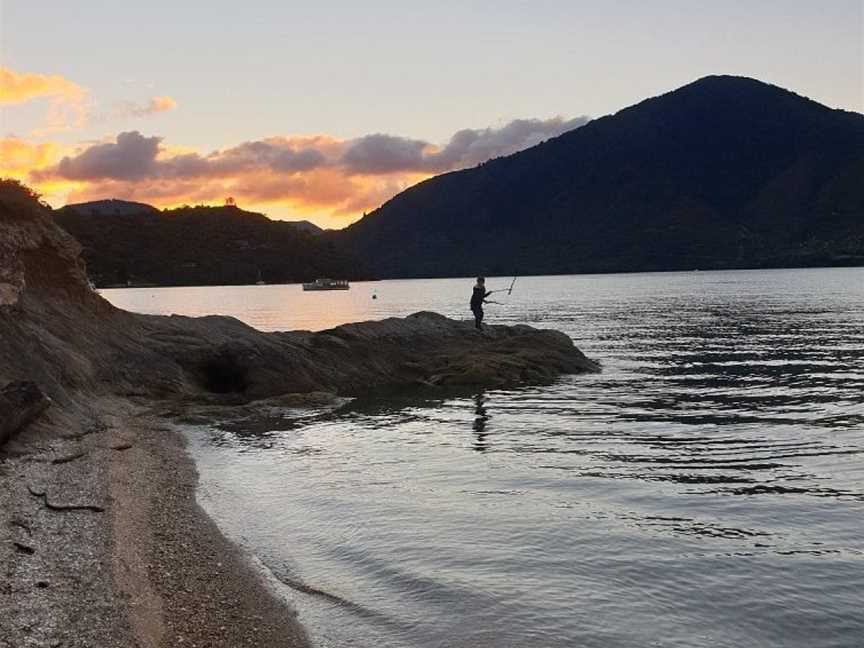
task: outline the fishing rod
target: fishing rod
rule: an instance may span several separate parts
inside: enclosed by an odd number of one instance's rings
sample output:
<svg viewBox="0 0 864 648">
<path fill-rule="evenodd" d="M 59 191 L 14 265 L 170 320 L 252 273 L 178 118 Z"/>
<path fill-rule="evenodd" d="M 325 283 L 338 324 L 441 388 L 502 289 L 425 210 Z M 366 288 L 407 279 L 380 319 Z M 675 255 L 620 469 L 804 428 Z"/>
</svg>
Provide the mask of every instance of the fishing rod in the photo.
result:
<svg viewBox="0 0 864 648">
<path fill-rule="evenodd" d="M 490 294 L 502 292 L 507 292 L 508 296 L 512 294 L 512 290 L 518 277 L 514 276 L 512 281 L 508 289 L 502 289 L 490 291 L 489 295 Z M 494 302 L 486 302 L 489 303 L 496 303 Z"/>
</svg>

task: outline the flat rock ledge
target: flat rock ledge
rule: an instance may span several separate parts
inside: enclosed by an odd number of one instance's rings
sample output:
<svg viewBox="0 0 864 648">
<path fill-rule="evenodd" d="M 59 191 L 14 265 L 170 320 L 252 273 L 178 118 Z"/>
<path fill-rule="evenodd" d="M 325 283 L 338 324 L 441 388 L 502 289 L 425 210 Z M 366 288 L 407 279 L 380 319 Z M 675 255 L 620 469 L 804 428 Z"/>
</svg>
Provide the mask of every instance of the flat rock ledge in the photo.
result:
<svg viewBox="0 0 864 648">
<path fill-rule="evenodd" d="M 228 318 L 164 318 L 148 337 L 152 349 L 181 368 L 180 379 L 187 394 L 227 395 L 246 401 L 289 393 L 330 392 L 351 397 L 377 388 L 418 385 L 429 386 L 473 386 L 496 387 L 532 383 L 549 383 L 560 375 L 599 371 L 599 365 L 585 356 L 564 333 L 525 326 L 489 326 L 479 333 L 470 322 L 453 320 L 432 312 L 421 312 L 405 317 L 349 324 L 319 332 L 262 333 Z"/>
</svg>

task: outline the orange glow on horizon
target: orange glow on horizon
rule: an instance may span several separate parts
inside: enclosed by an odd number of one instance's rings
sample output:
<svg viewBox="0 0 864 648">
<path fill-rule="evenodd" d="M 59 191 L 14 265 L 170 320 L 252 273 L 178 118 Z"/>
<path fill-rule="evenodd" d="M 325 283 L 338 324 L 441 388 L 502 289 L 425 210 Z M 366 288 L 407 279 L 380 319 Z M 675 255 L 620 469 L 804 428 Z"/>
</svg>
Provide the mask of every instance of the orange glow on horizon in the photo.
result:
<svg viewBox="0 0 864 648">
<path fill-rule="evenodd" d="M 149 203 L 161 209 L 200 204 L 223 205 L 226 196 L 235 196 L 241 208 L 265 214 L 278 220 L 308 220 L 325 227 L 344 227 L 374 209 L 404 189 L 433 174 L 412 170 L 412 160 L 392 162 L 379 165 L 362 154 L 359 165 L 352 166 L 341 161 L 354 142 L 323 134 L 273 136 L 207 153 L 179 144 L 166 144 L 160 136 L 146 136 L 135 130 L 72 144 L 43 139 L 55 132 L 81 129 L 91 118 L 87 89 L 57 74 L 21 73 L 0 65 L 0 105 L 14 105 L 47 100 L 45 120 L 26 137 L 10 136 L 0 139 L 0 177 L 12 177 L 29 185 L 53 206 L 113 198 Z M 170 95 L 152 96 L 148 103 L 121 102 L 113 116 L 143 116 L 177 109 L 177 103 Z M 387 145 L 399 146 L 399 138 L 375 135 Z M 438 148 L 427 144 L 421 152 L 435 152 Z M 392 153 L 373 149 L 372 155 Z M 409 149 L 417 143 L 410 140 Z"/>
<path fill-rule="evenodd" d="M 281 184 L 278 178 L 258 178 L 261 184 L 253 185 L 255 178 L 234 178 L 224 182 L 208 183 L 166 183 L 143 186 L 132 183 L 114 183 L 40 182 L 34 186 L 53 206 L 112 198 L 131 200 L 150 204 L 160 209 L 172 209 L 188 205 L 222 206 L 227 195 L 234 197 L 239 208 L 246 211 L 261 213 L 274 220 L 307 220 L 325 228 L 340 229 L 360 219 L 364 214 L 374 210 L 397 193 L 431 176 L 427 174 L 401 174 L 382 183 L 380 178 L 355 176 L 350 178 L 328 173 L 319 175 L 317 179 L 306 178 L 301 189 L 286 185 L 282 193 L 276 190 Z"/>
</svg>

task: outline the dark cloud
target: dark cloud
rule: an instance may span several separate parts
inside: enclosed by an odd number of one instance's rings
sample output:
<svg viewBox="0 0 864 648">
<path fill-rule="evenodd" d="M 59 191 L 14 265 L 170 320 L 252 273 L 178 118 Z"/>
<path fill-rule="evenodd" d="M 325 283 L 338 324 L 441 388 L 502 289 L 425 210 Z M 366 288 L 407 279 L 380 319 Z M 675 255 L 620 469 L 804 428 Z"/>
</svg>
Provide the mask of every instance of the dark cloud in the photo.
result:
<svg viewBox="0 0 864 648">
<path fill-rule="evenodd" d="M 54 177 L 82 181 L 107 180 L 176 179 L 224 177 L 251 171 L 262 170 L 291 174 L 307 171 L 326 165 L 327 161 L 323 153 L 315 148 L 294 149 L 289 140 L 248 142 L 207 156 L 191 153 L 158 159 L 162 137 L 145 137 L 136 131 L 119 133 L 115 142 L 93 145 L 75 157 L 64 157 L 56 167 L 39 172 L 40 179 Z"/>
<path fill-rule="evenodd" d="M 489 159 L 514 153 L 581 126 L 589 121 L 586 116 L 567 120 L 559 117 L 545 120 L 533 119 L 520 119 L 512 121 L 500 128 L 466 129 L 456 132 L 445 146 L 439 150 L 428 142 L 395 136 L 379 134 L 367 136 L 352 141 L 339 161 L 348 173 L 373 175 L 400 172 L 437 173 L 476 165 Z"/>
<path fill-rule="evenodd" d="M 155 159 L 160 147 L 161 137 L 145 137 L 136 131 L 118 134 L 116 142 L 91 146 L 76 157 L 64 157 L 50 174 L 73 180 L 113 179 L 122 180 L 136 180 L 148 177 L 154 173 L 156 165 Z"/>
<path fill-rule="evenodd" d="M 490 128 L 475 130 L 469 129 L 461 130 L 454 134 L 446 146 L 438 152 L 427 157 L 428 170 L 439 172 L 452 169 L 473 166 L 493 158 L 508 155 L 536 145 L 545 140 L 582 126 L 590 120 L 586 117 L 580 117 L 568 120 L 557 117 L 546 120 L 532 119 L 517 119 L 498 129 Z"/>
<path fill-rule="evenodd" d="M 500 128 L 466 129 L 456 132 L 445 146 L 439 148 L 425 141 L 384 134 L 374 134 L 343 142 L 321 136 L 310 138 L 272 138 L 249 142 L 204 156 L 196 153 L 160 156 L 162 138 L 146 137 L 136 131 L 118 134 L 116 142 L 94 145 L 73 157 L 64 157 L 56 167 L 38 173 L 41 179 L 58 178 L 80 181 L 116 181 L 212 179 L 231 179 L 249 174 L 252 181 L 256 173 L 287 177 L 327 168 L 343 176 L 387 176 L 393 174 L 434 174 L 476 165 L 492 158 L 511 154 L 578 127 L 589 121 L 584 117 L 568 120 L 558 117 L 545 120 L 533 119 L 514 120 Z"/>
<path fill-rule="evenodd" d="M 423 170 L 424 152 L 430 145 L 426 142 L 389 135 L 381 134 L 374 134 L 352 140 L 339 162 L 350 173 L 374 175 L 398 172 Z"/>
<path fill-rule="evenodd" d="M 278 172 L 293 173 L 308 171 L 326 164 L 327 160 L 322 152 L 314 148 L 304 148 L 298 150 L 291 146 L 290 140 L 268 140 L 262 141 L 246 142 L 208 158 L 214 168 L 220 171 L 238 171 L 262 166 Z"/>
</svg>

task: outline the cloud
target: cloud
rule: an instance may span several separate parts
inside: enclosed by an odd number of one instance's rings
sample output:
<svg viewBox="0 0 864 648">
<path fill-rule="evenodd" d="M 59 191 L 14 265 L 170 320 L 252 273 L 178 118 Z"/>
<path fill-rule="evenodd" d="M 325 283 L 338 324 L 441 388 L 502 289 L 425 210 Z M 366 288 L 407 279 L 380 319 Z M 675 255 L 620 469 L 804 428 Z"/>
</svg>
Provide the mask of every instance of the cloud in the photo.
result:
<svg viewBox="0 0 864 648">
<path fill-rule="evenodd" d="M 441 147 L 422 140 L 378 133 L 344 141 L 324 135 L 272 137 L 243 143 L 206 154 L 165 144 L 160 136 L 146 136 L 137 131 L 122 132 L 112 141 L 93 143 L 54 163 L 34 170 L 29 177 L 35 182 L 70 185 L 69 200 L 76 201 L 110 197 L 140 200 L 164 207 L 187 203 L 221 201 L 230 194 L 246 205 L 254 205 L 272 212 L 273 207 L 289 209 L 291 214 L 345 221 L 377 207 L 407 187 L 436 174 L 479 164 L 495 157 L 511 154 L 586 123 L 588 118 L 567 119 L 556 117 L 549 119 L 517 119 L 497 128 L 459 130 Z"/>
<path fill-rule="evenodd" d="M 22 178 L 35 170 L 44 168 L 54 163 L 59 155 L 60 147 L 55 144 L 47 142 L 41 143 L 32 142 L 14 137 L 0 139 L 0 176 Z"/>
<path fill-rule="evenodd" d="M 43 123 L 29 133 L 33 136 L 41 137 L 57 132 L 79 129 L 93 122 L 102 122 L 112 118 L 143 117 L 172 110 L 177 107 L 177 102 L 170 96 L 154 96 L 146 104 L 138 104 L 129 101 L 121 102 L 109 114 L 100 114 L 96 111 L 87 89 L 59 75 L 49 75 L 34 73 L 20 73 L 4 66 L 0 66 L 0 106 L 22 104 L 38 100 L 46 100 L 48 104 Z"/>
<path fill-rule="evenodd" d="M 35 99 L 46 98 L 72 103 L 80 103 L 84 98 L 87 92 L 84 88 L 70 81 L 59 75 L 46 75 L 30 73 L 18 73 L 5 66 L 0 66 L 0 105 L 21 104 Z"/>
<path fill-rule="evenodd" d="M 566 120 L 559 116 L 547 120 L 533 119 L 516 119 L 498 129 L 490 128 L 476 130 L 466 129 L 456 132 L 444 148 L 428 157 L 427 161 L 427 169 L 438 172 L 456 168 L 472 166 L 496 157 L 505 156 L 536 145 L 547 139 L 555 137 L 586 124 L 590 119 L 584 116 Z"/>
<path fill-rule="evenodd" d="M 177 105 L 176 101 L 169 96 L 157 96 L 152 98 L 146 107 L 142 110 L 138 111 L 138 113 L 147 115 L 170 110 L 175 109 Z"/>
<path fill-rule="evenodd" d="M 323 166 L 327 163 L 327 157 L 323 151 L 314 146 L 306 146 L 289 138 L 271 138 L 269 139 L 243 143 L 235 147 L 208 156 L 207 161 L 212 171 L 218 173 L 229 173 L 244 170 L 266 168 L 277 172 L 292 173 L 307 171 Z"/>
<path fill-rule="evenodd" d="M 58 75 L 47 75 L 32 73 L 19 73 L 5 66 L 0 66 L 0 106 L 21 104 L 36 100 L 48 100 L 48 108 L 44 126 L 34 130 L 32 134 L 40 136 L 59 131 L 80 128 L 87 121 L 88 109 L 86 104 L 87 90 L 81 86 Z"/>
<path fill-rule="evenodd" d="M 177 107 L 177 103 L 171 96 L 157 96 L 151 98 L 147 104 L 141 105 L 131 102 L 122 102 L 115 112 L 117 117 L 147 117 L 155 114 L 172 110 Z"/>
<path fill-rule="evenodd" d="M 350 173 L 367 174 L 376 174 L 423 170 L 424 154 L 432 148 L 430 144 L 424 141 L 383 134 L 373 134 L 353 140 L 339 161 Z"/>
<path fill-rule="evenodd" d="M 64 157 L 54 169 L 34 173 L 36 179 L 55 178 L 80 181 L 106 179 L 134 180 L 147 178 L 153 174 L 156 168 L 155 158 L 158 152 L 161 137 L 145 137 L 136 131 L 118 134 L 116 142 L 93 145 L 74 157 Z"/>
<path fill-rule="evenodd" d="M 184 153 L 162 157 L 162 137 L 146 137 L 136 130 L 118 134 L 116 141 L 92 145 L 77 155 L 65 157 L 54 167 L 36 174 L 36 180 L 50 178 L 81 181 L 116 180 L 215 178 L 227 178 L 248 172 L 271 172 L 289 174 L 309 171 L 327 165 L 327 158 L 321 150 L 313 147 L 298 148 L 290 138 L 278 138 L 249 142 L 204 156 L 197 153 Z"/>
<path fill-rule="evenodd" d="M 389 135 L 370 135 L 352 141 L 340 161 L 347 171 L 354 174 L 375 174 L 412 171 L 416 172 L 437 173 L 476 165 L 495 157 L 505 156 L 535 145 L 546 139 L 557 136 L 587 123 L 588 117 L 580 117 L 568 120 L 558 117 L 545 120 L 533 119 L 517 119 L 500 128 L 464 129 L 455 133 L 443 148 L 438 148 L 426 142 Z"/>
</svg>

